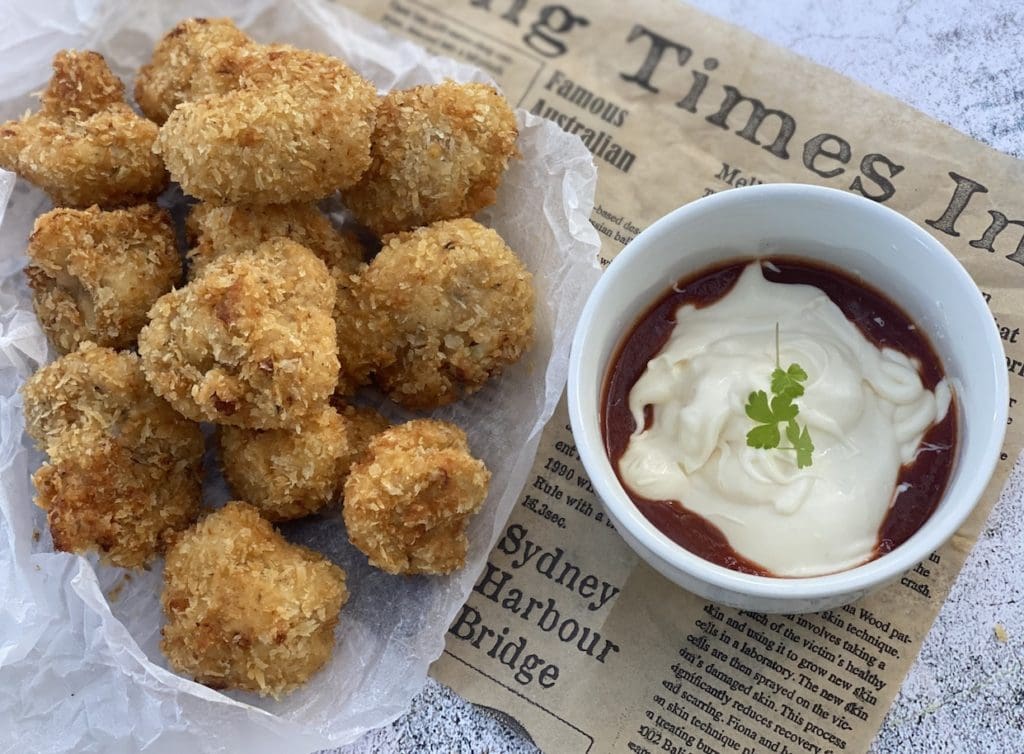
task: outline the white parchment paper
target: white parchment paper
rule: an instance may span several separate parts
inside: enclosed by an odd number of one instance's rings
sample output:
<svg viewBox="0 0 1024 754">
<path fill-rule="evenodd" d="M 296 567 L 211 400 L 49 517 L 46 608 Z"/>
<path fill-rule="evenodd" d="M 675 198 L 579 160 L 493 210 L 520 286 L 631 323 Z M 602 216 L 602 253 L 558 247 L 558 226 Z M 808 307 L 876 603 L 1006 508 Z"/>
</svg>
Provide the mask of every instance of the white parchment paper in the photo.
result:
<svg viewBox="0 0 1024 754">
<path fill-rule="evenodd" d="M 488 501 L 471 525 L 469 564 L 450 578 L 394 578 L 370 568 L 362 555 L 349 546 L 338 512 L 284 526 L 286 536 L 321 550 L 348 571 L 351 599 L 342 612 L 333 659 L 309 684 L 279 702 L 245 694 L 216 692 L 173 674 L 159 650 L 161 566 L 131 574 L 76 556 L 53 552 L 43 513 L 34 507 L 30 475 L 43 459 L 24 435 L 18 386 L 51 355 L 34 318 L 23 274 L 25 243 L 34 218 L 51 206 L 41 192 L 0 169 L 0 752 L 301 752 L 346 743 L 400 715 L 424 681 L 429 663 L 442 652 L 444 632 L 469 592 L 527 477 L 543 426 L 550 417 L 564 388 L 571 335 L 584 301 L 597 276 L 598 235 L 589 224 L 596 176 L 591 157 L 580 141 L 547 122 L 519 112 L 521 159 L 507 171 L 496 204 L 479 218 L 497 230 L 532 270 L 538 294 L 537 343 L 526 359 L 474 397 L 433 415 L 459 423 L 468 433 L 472 449 L 494 472 Z M 289 2 L 131 2 L 127 0 L 70 0 L 37 4 L 18 0 L 0 27 L 0 121 L 36 107 L 31 94 L 46 86 L 52 54 L 62 47 L 97 49 L 130 85 L 133 71 L 148 59 L 156 39 L 186 16 L 230 16 L 257 40 L 286 42 L 342 56 L 382 89 L 453 79 L 487 81 L 487 75 L 457 62 L 435 58 L 338 7 L 316 0 Z M 227 494 L 214 478 L 214 500 Z"/>
</svg>

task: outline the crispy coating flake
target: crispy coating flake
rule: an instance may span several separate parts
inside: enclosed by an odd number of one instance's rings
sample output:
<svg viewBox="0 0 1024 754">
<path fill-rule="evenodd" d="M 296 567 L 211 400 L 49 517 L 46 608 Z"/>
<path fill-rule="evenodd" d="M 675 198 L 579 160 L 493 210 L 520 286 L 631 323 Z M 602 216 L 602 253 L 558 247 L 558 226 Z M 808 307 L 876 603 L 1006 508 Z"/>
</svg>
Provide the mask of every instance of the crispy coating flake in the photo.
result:
<svg viewBox="0 0 1024 754">
<path fill-rule="evenodd" d="M 192 18 L 179 23 L 158 42 L 151 61 L 140 69 L 134 88 L 135 98 L 146 117 L 160 124 L 164 123 L 172 111 L 180 104 L 207 94 L 226 92 L 238 86 L 238 77 L 228 68 L 218 69 L 212 62 L 239 49 L 256 45 L 253 41 L 227 18 L 212 19 Z"/>
<path fill-rule="evenodd" d="M 200 476 L 204 441 L 197 425 L 180 416 L 148 387 L 136 355 L 84 343 L 80 349 L 39 370 L 22 387 L 27 430 L 40 447 L 51 457 L 36 473 L 37 505 L 46 510 L 56 549 L 77 552 L 98 549 L 105 561 L 125 567 L 143 567 L 162 551 L 171 532 L 186 528 L 198 515 L 201 495 Z"/>
<path fill-rule="evenodd" d="M 325 404 L 319 411 L 303 418 L 294 429 L 254 430 L 232 427 L 222 427 L 220 439 L 223 472 L 235 495 L 244 498 L 256 507 L 264 517 L 274 522 L 299 518 L 317 512 L 333 500 L 342 472 L 342 461 L 350 455 L 345 419 L 331 406 Z"/>
<path fill-rule="evenodd" d="M 52 343 L 64 353 L 75 350 L 84 340 L 119 349 L 132 347 L 153 303 L 181 278 L 181 264 L 169 215 L 155 205 L 147 204 L 124 210 L 103 211 L 94 206 L 86 210 L 56 209 L 37 218 L 28 246 L 29 264 L 26 268 L 36 314 Z"/>
<path fill-rule="evenodd" d="M 53 62 L 54 74 L 42 96 L 40 110 L 21 119 L 0 124 L 0 167 L 13 171 L 44 190 L 58 206 L 85 207 L 96 204 L 102 207 L 112 207 L 138 203 L 159 194 L 168 181 L 160 158 L 152 152 L 158 128 L 151 122 L 138 116 L 124 100 L 123 84 L 110 70 L 102 56 L 96 52 L 65 51 L 58 52 Z"/>
<path fill-rule="evenodd" d="M 253 507 L 242 502 L 231 502 L 182 535 L 167 553 L 162 601 L 166 617 L 161 647 L 172 667 L 213 688 L 246 690 L 279 698 L 308 680 L 331 656 L 339 613 L 348 598 L 344 571 L 314 551 L 288 543 Z"/>
<path fill-rule="evenodd" d="M 353 396 L 360 387 L 370 384 L 374 370 L 395 362 L 394 346 L 392 342 L 393 328 L 385 314 L 374 310 L 364 298 L 363 276 L 368 266 L 364 264 L 352 271 L 336 266 L 332 271 L 337 287 L 336 299 L 333 315 L 336 322 L 340 369 L 336 393 L 343 398 Z"/>
<path fill-rule="evenodd" d="M 327 216 L 310 202 L 281 205 L 217 207 L 205 204 L 194 205 L 188 217 L 187 224 L 189 235 L 193 237 L 195 245 L 188 255 L 190 264 L 189 275 L 193 279 L 209 261 L 224 254 L 250 250 L 265 241 L 280 237 L 287 238 L 308 248 L 332 270 L 350 274 L 357 271 L 363 261 L 364 249 L 354 234 L 335 228 Z"/>
<path fill-rule="evenodd" d="M 178 105 L 161 128 L 156 149 L 163 157 L 171 174 L 187 193 L 213 204 L 278 204 L 317 200 L 355 183 L 370 164 L 370 142 L 378 99 L 375 88 L 337 58 L 280 45 L 267 46 L 257 45 L 224 52 L 217 63 L 232 70 L 238 78 L 238 87 L 225 93 L 212 94 Z"/>
<path fill-rule="evenodd" d="M 59 443 L 64 434 L 80 434 L 107 435 L 129 450 L 137 461 L 167 469 L 183 468 L 198 461 L 202 454 L 204 443 L 198 426 L 182 417 L 152 391 L 143 374 L 138 356 L 129 352 L 119 352 L 87 342 L 77 350 L 40 369 L 26 381 L 21 390 L 27 431 L 41 450 L 53 456 L 59 455 Z"/>
<path fill-rule="evenodd" d="M 188 418 L 259 429 L 294 427 L 301 416 L 315 410 L 331 395 L 337 380 L 338 366 L 335 324 L 331 316 L 336 286 L 324 263 L 302 245 L 280 238 L 263 243 L 250 252 L 227 255 L 211 261 L 197 280 L 160 298 L 150 311 L 151 322 L 138 335 L 144 373 L 156 392 Z"/>
<path fill-rule="evenodd" d="M 384 239 L 384 246 L 361 278 L 358 300 L 359 316 L 355 318 L 365 342 L 364 351 L 374 344 L 394 355 L 391 363 L 376 356 L 375 377 L 380 388 L 395 402 L 412 409 L 428 409 L 448 404 L 479 389 L 491 377 L 520 358 L 532 343 L 534 298 L 532 276 L 496 232 L 468 219 L 441 222 Z"/>
<path fill-rule="evenodd" d="M 372 439 L 364 456 L 354 464 L 344 490 L 344 517 L 350 541 L 367 556 L 372 565 L 392 574 L 442 574 L 451 572 L 465 565 L 468 543 L 465 531 L 469 517 L 479 510 L 486 496 L 490 475 L 484 464 L 470 455 L 464 432 L 456 426 L 435 420 L 415 420 L 386 430 Z"/>
<path fill-rule="evenodd" d="M 326 404 L 322 410 L 303 419 L 296 429 L 252 430 L 224 426 L 221 431 L 221 457 L 224 473 L 235 494 L 253 504 L 266 519 L 276 522 L 298 518 L 320 511 L 339 495 L 353 462 L 365 451 L 371 437 L 390 426 L 386 419 L 373 410 L 348 406 L 338 410 Z"/>
<path fill-rule="evenodd" d="M 170 470 L 138 461 L 131 450 L 106 437 L 87 433 L 68 435 L 58 443 L 59 456 L 40 467 L 33 477 L 37 493 L 36 504 L 47 512 L 48 523 L 56 550 L 80 553 L 96 549 L 105 562 L 127 568 L 145 568 L 164 549 L 173 533 L 185 529 L 195 521 L 200 511 L 201 483 L 199 461 L 179 470 Z"/>
<path fill-rule="evenodd" d="M 339 482 L 339 494 L 343 494 L 343 487 L 352 466 L 366 451 L 372 438 L 392 426 L 390 422 L 382 415 L 372 408 L 348 405 L 334 396 L 331 402 L 346 420 L 346 429 L 350 454 L 342 460 L 343 475 Z"/>
<path fill-rule="evenodd" d="M 369 365 L 387 359 L 368 350 L 376 341 L 367 341 L 351 322 L 358 312 L 356 300 L 359 274 L 363 268 L 364 248 L 354 233 L 337 229 L 315 205 L 310 203 L 279 205 L 218 207 L 205 204 L 194 205 L 187 221 L 187 230 L 195 245 L 189 253 L 189 277 L 194 278 L 210 260 L 223 254 L 249 250 L 264 241 L 277 237 L 288 238 L 309 248 L 326 264 L 336 284 L 336 296 L 333 314 L 337 328 L 340 368 L 338 390 L 345 395 L 353 395 L 358 387 L 369 383 Z"/>
<path fill-rule="evenodd" d="M 449 82 L 393 91 L 385 96 L 378 111 L 371 152 L 372 163 L 357 185 L 343 193 L 346 203 L 360 221 L 379 234 L 407 230 L 436 221 L 470 216 L 494 202 L 498 185 L 510 159 L 517 154 L 516 143 L 518 132 L 514 114 L 506 99 L 491 86 L 480 84 L 460 84 Z"/>
</svg>

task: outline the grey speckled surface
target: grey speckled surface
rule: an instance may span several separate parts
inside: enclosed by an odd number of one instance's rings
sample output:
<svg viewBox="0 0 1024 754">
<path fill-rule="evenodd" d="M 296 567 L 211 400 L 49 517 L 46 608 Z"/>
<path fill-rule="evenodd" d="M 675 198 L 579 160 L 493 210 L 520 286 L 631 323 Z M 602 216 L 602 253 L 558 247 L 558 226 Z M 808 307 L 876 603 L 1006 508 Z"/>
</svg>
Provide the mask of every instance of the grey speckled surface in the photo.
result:
<svg viewBox="0 0 1024 754">
<path fill-rule="evenodd" d="M 1020 36 L 1024 25 L 1024 3 L 1019 0 L 901 0 L 691 0 L 694 5 L 901 100 L 1009 154 L 1024 158 L 1024 58 Z M 933 628 L 872 749 L 873 754 L 919 753 L 1024 753 L 1024 472 L 1021 462 Z M 351 749 L 352 754 L 379 752 L 483 752 L 498 754 L 536 751 L 527 740 L 431 680 L 406 715 L 387 728 L 372 733 Z M 993 629 L 997 622 L 1006 628 L 1007 641 L 997 641 Z"/>
</svg>

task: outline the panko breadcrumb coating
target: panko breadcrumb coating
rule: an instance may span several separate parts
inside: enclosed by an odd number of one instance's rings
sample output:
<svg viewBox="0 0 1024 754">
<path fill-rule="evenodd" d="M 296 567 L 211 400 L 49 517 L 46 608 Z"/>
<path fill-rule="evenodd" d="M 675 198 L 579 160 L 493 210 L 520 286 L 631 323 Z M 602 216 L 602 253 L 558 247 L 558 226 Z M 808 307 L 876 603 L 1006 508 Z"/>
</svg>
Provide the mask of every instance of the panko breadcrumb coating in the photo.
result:
<svg viewBox="0 0 1024 754">
<path fill-rule="evenodd" d="M 189 277 L 193 279 L 209 261 L 224 254 L 250 250 L 265 241 L 280 237 L 287 238 L 308 248 L 331 269 L 351 273 L 356 272 L 363 261 L 364 251 L 359 239 L 352 233 L 335 228 L 327 216 L 310 202 L 281 205 L 217 207 L 206 204 L 194 205 L 187 219 L 188 234 L 195 240 L 195 246 L 189 253 Z"/>
<path fill-rule="evenodd" d="M 388 421 L 374 410 L 347 406 L 338 410 L 326 404 L 321 410 L 301 420 L 296 429 L 254 430 L 224 426 L 221 431 L 221 458 L 224 474 L 235 494 L 255 506 L 266 519 L 276 522 L 298 518 L 320 511 L 339 495 L 353 462 L 365 451 L 371 437 L 389 426 Z"/>
<path fill-rule="evenodd" d="M 169 214 L 153 203 L 122 210 L 103 211 L 94 206 L 86 210 L 55 209 L 37 218 L 28 246 L 29 265 L 25 269 L 33 294 L 33 304 L 41 325 L 56 348 L 65 353 L 75 350 L 84 340 L 118 349 L 132 347 L 153 303 L 181 278 L 181 263 Z"/>
<path fill-rule="evenodd" d="M 484 464 L 470 455 L 465 433 L 456 426 L 435 420 L 415 420 L 386 430 L 372 439 L 364 456 L 354 464 L 344 488 L 344 517 L 350 541 L 369 558 L 371 564 L 392 574 L 443 574 L 452 572 L 465 564 L 468 547 L 466 532 L 469 517 L 479 510 L 486 496 L 490 475 Z"/>
<path fill-rule="evenodd" d="M 499 181 L 510 159 L 517 154 L 516 143 L 518 132 L 514 114 L 506 99 L 490 85 L 448 82 L 389 92 L 380 103 L 373 138 L 372 163 L 357 185 L 343 193 L 347 205 L 361 222 L 380 235 L 416 228 L 436 221 L 470 216 L 494 202 Z"/>
<path fill-rule="evenodd" d="M 358 387 L 369 383 L 370 366 L 387 361 L 387 355 L 378 354 L 375 346 L 381 339 L 364 337 L 359 323 L 354 323 L 358 310 L 356 299 L 359 275 L 363 267 L 364 247 L 354 233 L 336 228 L 312 202 L 280 205 L 218 207 L 205 204 L 195 205 L 188 216 L 187 230 L 195 245 L 189 253 L 189 277 L 194 279 L 210 260 L 226 253 L 250 250 L 262 242 L 277 237 L 288 238 L 307 247 L 326 264 L 336 284 L 336 296 L 333 314 L 336 323 L 340 365 L 338 391 L 345 395 L 353 395 Z"/>
<path fill-rule="evenodd" d="M 157 127 L 147 119 L 138 116 L 124 100 L 124 85 L 111 71 L 100 53 L 64 50 L 56 54 L 53 63 L 53 76 L 42 96 L 39 112 L 0 125 L 0 167 L 17 173 L 46 192 L 57 206 L 86 207 L 95 204 L 106 208 L 138 203 L 159 194 L 168 182 L 161 159 L 152 150 L 157 137 Z"/>
<path fill-rule="evenodd" d="M 238 78 L 229 67 L 218 70 L 213 62 L 226 52 L 234 52 L 239 48 L 254 45 L 253 41 L 227 18 L 210 19 L 192 18 L 180 22 L 158 42 L 151 61 L 139 70 L 134 89 L 135 98 L 144 114 L 161 125 L 178 105 L 207 94 L 228 91 L 238 86 Z"/>
<path fill-rule="evenodd" d="M 222 54 L 218 59 L 238 75 L 238 88 L 224 93 L 212 94 L 178 105 L 162 125 L 155 150 L 162 155 L 171 174 L 186 193 L 213 204 L 278 204 L 322 199 L 337 189 L 352 186 L 370 164 L 370 142 L 378 99 L 375 88 L 338 58 L 281 45 L 257 45 Z"/>
<path fill-rule="evenodd" d="M 395 361 L 376 365 L 375 380 L 389 398 L 410 409 L 428 409 L 448 404 L 479 389 L 492 376 L 519 359 L 532 343 L 534 303 L 532 276 L 496 232 L 468 219 L 441 222 L 384 239 L 384 246 L 363 275 L 359 292 L 360 322 L 376 323 L 377 331 L 361 333 L 369 344 L 378 332 L 392 350 Z"/>
<path fill-rule="evenodd" d="M 275 522 L 299 518 L 319 511 L 334 499 L 339 479 L 343 474 L 342 463 L 350 454 L 346 421 L 333 407 L 326 404 L 319 410 L 300 420 L 294 429 L 254 430 L 223 426 L 220 437 L 222 468 L 234 494 L 255 506 L 265 518 Z"/>
<path fill-rule="evenodd" d="M 22 387 L 27 431 L 51 459 L 36 472 L 37 504 L 46 510 L 56 549 L 77 552 L 98 549 L 105 561 L 125 567 L 143 567 L 162 551 L 169 535 L 190 525 L 198 515 L 201 495 L 200 476 L 204 441 L 198 426 L 180 416 L 148 387 L 136 355 L 84 343 L 80 349 L 38 370 Z"/>
<path fill-rule="evenodd" d="M 176 468 L 196 462 L 202 455 L 204 443 L 198 426 L 182 417 L 152 391 L 143 374 L 139 357 L 131 352 L 119 352 L 87 342 L 77 350 L 41 368 L 27 380 L 21 389 L 27 431 L 39 448 L 52 456 L 63 435 L 92 433 L 108 436 L 130 450 L 137 460 L 165 468 Z"/>
<path fill-rule="evenodd" d="M 199 515 L 201 494 L 199 460 L 179 470 L 139 462 L 132 451 L 109 438 L 89 433 L 69 435 L 56 444 L 59 455 L 40 467 L 32 478 L 37 491 L 36 505 L 45 510 L 55 550 L 80 553 L 98 549 L 104 562 L 127 568 L 144 568 L 164 549 L 173 533 L 189 527 Z"/>
<path fill-rule="evenodd" d="M 348 405 L 334 396 L 331 402 L 346 420 L 346 430 L 350 454 L 342 460 L 343 475 L 339 480 L 338 490 L 339 494 L 343 494 L 343 487 L 352 466 L 366 451 L 372 438 L 392 426 L 388 419 L 375 410 L 367 407 Z"/>
<path fill-rule="evenodd" d="M 335 267 L 331 269 L 338 289 L 333 314 L 336 324 L 340 367 L 336 395 L 343 397 L 353 396 L 360 387 L 371 384 L 373 371 L 394 362 L 393 327 L 384 314 L 375 311 L 363 301 L 363 275 L 368 267 L 365 263 L 354 269 Z"/>
<path fill-rule="evenodd" d="M 294 427 L 300 417 L 318 408 L 334 392 L 338 371 L 335 324 L 331 316 L 335 298 L 335 283 L 323 262 L 302 245 L 280 238 L 263 243 L 251 251 L 223 256 L 210 262 L 201 275 L 187 285 L 160 298 L 150 311 L 151 321 L 139 334 L 139 350 L 147 379 L 156 391 L 182 414 L 195 420 L 263 429 Z"/>
<path fill-rule="evenodd" d="M 238 689 L 279 697 L 308 680 L 331 656 L 339 613 L 348 598 L 344 572 L 315 551 L 288 543 L 254 508 L 244 502 L 231 502 L 179 537 L 167 554 L 161 602 L 166 616 L 161 647 L 172 667 L 215 689 Z"/>
</svg>

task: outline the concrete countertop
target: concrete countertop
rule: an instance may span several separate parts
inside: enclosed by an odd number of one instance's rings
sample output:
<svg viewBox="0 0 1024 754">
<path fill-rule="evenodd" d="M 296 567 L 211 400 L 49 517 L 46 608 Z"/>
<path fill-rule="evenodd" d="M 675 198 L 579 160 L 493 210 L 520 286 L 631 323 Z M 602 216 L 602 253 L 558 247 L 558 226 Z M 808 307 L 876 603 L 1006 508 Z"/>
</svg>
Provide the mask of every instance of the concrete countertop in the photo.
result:
<svg viewBox="0 0 1024 754">
<path fill-rule="evenodd" d="M 772 0 L 691 0 L 693 5 L 888 94 L 1008 154 L 1024 158 L 1024 61 L 1019 40 L 1024 24 L 1024 4 L 1017 0 Z M 965 752 L 1024 753 L 1024 470 L 1019 460 L 1010 481 L 929 636 L 872 749 L 876 754 Z M 396 752 L 484 752 L 500 754 L 536 751 L 520 733 L 430 680 L 408 713 L 389 727 L 371 733 L 345 753 Z"/>
</svg>

